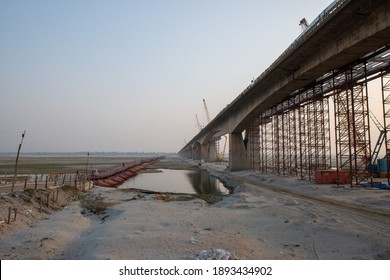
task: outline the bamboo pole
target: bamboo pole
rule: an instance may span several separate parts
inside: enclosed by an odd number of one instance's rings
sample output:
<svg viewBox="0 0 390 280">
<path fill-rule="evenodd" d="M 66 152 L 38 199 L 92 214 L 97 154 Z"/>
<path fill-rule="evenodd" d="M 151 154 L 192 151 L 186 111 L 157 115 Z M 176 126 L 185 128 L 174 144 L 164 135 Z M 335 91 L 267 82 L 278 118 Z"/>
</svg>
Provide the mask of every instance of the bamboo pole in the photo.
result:
<svg viewBox="0 0 390 280">
<path fill-rule="evenodd" d="M 11 192 L 14 192 L 14 187 L 16 180 L 17 172 L 17 168 L 18 164 L 19 156 L 23 141 L 26 131 L 24 131 L 24 133 L 22 135 L 22 139 L 20 144 L 19 145 L 16 159 L 14 172 L 14 176 L 12 185 Z"/>
</svg>

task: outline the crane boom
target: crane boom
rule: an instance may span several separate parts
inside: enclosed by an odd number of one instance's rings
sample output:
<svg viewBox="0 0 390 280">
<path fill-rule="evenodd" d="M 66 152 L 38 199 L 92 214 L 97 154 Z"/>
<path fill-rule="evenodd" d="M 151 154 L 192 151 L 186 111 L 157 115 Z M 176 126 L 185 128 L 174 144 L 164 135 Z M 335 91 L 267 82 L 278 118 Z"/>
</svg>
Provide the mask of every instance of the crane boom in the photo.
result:
<svg viewBox="0 0 390 280">
<path fill-rule="evenodd" d="M 209 113 L 205 99 L 203 99 L 204 108 L 206 113 L 207 121 L 209 124 L 211 120 L 210 117 Z"/>
<path fill-rule="evenodd" d="M 197 126 L 200 132 L 202 129 L 202 128 L 199 122 L 199 120 L 197 114 L 195 114 L 197 125 Z"/>
</svg>

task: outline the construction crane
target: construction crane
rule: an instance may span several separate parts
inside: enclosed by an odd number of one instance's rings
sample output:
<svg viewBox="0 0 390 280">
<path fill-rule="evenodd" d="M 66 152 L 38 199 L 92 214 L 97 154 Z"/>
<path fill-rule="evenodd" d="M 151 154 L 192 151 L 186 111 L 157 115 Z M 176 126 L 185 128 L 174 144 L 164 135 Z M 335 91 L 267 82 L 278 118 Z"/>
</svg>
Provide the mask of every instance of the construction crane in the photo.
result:
<svg viewBox="0 0 390 280">
<path fill-rule="evenodd" d="M 199 120 L 197 114 L 195 114 L 197 126 L 200 132 L 202 130 L 202 126 L 200 125 Z"/>
<path fill-rule="evenodd" d="M 377 159 L 382 146 L 385 138 L 386 131 L 382 124 L 379 121 L 372 112 L 373 111 L 369 110 L 370 113 L 369 116 L 375 125 L 378 129 L 380 133 L 378 139 L 371 156 L 371 162 L 374 163 L 375 163 Z"/>
<path fill-rule="evenodd" d="M 304 18 L 300 21 L 299 26 L 301 27 L 302 31 L 302 32 L 306 30 L 309 24 L 308 23 L 306 19 Z"/>
<path fill-rule="evenodd" d="M 224 135 L 225 140 L 223 150 L 220 154 L 219 159 L 220 161 L 224 161 L 226 148 L 227 141 L 227 137 L 228 136 Z"/>
<path fill-rule="evenodd" d="M 204 108 L 206 113 L 207 121 L 209 124 L 211 120 L 210 117 L 209 113 L 205 99 L 203 99 Z"/>
</svg>

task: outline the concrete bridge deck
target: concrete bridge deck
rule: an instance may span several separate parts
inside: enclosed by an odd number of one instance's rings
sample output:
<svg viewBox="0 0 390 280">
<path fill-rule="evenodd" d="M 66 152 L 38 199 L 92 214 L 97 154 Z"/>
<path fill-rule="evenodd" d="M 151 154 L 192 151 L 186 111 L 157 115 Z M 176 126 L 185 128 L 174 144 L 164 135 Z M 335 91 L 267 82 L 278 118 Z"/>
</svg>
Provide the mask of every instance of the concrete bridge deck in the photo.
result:
<svg viewBox="0 0 390 280">
<path fill-rule="evenodd" d="M 248 160 L 246 156 L 246 148 L 243 142 L 242 135 L 260 114 L 278 104 L 293 93 L 314 83 L 333 72 L 365 59 L 370 54 L 381 49 L 386 49 L 390 44 L 390 1 L 382 0 L 369 1 L 361 0 L 340 0 L 334 2 L 324 10 L 302 35 L 298 37 L 284 53 L 234 100 L 223 109 L 213 120 L 182 148 L 179 154 L 184 157 L 202 159 L 206 161 L 212 161 L 216 158 L 211 155 L 214 151 L 213 146 L 214 141 L 223 134 L 229 134 L 229 165 L 232 170 L 248 169 Z M 375 70 L 379 72 L 389 71 L 389 56 L 385 56 L 381 64 Z"/>
</svg>

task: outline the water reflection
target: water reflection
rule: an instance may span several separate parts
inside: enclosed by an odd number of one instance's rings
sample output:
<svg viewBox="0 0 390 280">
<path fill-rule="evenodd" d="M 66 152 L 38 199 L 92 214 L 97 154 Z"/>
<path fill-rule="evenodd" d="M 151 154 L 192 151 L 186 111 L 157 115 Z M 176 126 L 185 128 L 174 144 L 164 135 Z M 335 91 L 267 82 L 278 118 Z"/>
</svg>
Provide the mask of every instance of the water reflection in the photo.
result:
<svg viewBox="0 0 390 280">
<path fill-rule="evenodd" d="M 207 171 L 203 170 L 180 170 L 160 169 L 161 172 L 147 173 L 141 173 L 123 183 L 119 188 L 123 189 L 130 188 L 136 188 L 160 192 L 188 193 L 191 194 L 228 194 L 229 190 L 225 188 L 223 184 L 216 178 L 209 175 Z"/>
<path fill-rule="evenodd" d="M 187 174 L 187 175 L 192 186 L 195 192 L 195 193 L 202 194 L 228 194 L 229 192 L 224 186 L 217 178 L 210 176 L 206 170 L 199 170 L 199 172 L 192 172 Z"/>
</svg>

